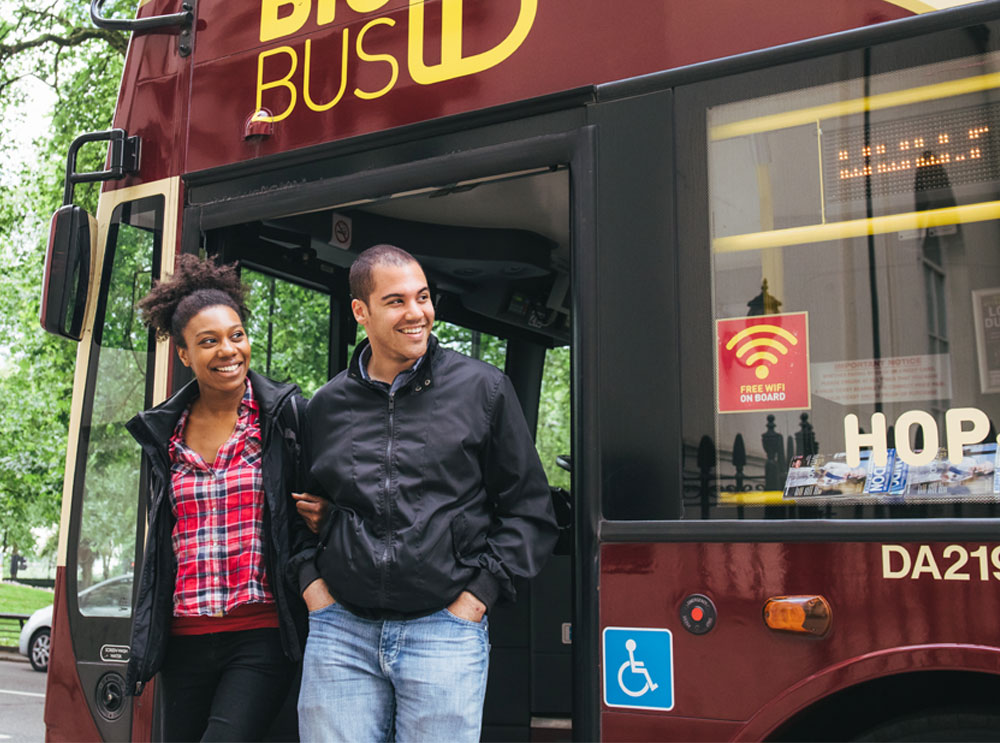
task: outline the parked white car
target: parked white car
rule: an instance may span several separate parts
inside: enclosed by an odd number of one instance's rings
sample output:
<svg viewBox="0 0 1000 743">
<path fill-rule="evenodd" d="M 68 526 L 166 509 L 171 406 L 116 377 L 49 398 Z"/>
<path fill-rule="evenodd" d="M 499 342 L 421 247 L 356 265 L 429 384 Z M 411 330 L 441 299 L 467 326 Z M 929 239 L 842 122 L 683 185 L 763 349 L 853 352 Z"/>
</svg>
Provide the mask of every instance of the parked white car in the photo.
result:
<svg viewBox="0 0 1000 743">
<path fill-rule="evenodd" d="M 133 574 L 127 574 L 114 577 L 96 584 L 80 592 L 78 601 L 81 613 L 87 616 L 129 616 L 131 612 Z M 48 669 L 51 647 L 51 631 L 53 606 L 49 605 L 34 612 L 24 624 L 19 637 L 19 652 L 28 657 L 34 670 L 44 673 Z"/>
</svg>

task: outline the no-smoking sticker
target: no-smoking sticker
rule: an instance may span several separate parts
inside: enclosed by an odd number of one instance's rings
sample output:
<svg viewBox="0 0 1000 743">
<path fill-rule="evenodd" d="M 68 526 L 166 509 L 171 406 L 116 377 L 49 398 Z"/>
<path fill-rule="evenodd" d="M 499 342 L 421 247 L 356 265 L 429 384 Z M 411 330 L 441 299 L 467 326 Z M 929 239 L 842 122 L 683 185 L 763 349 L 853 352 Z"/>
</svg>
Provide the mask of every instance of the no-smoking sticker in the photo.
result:
<svg viewBox="0 0 1000 743">
<path fill-rule="evenodd" d="M 808 312 L 719 319 L 717 323 L 718 409 L 722 413 L 810 408 Z"/>
<path fill-rule="evenodd" d="M 351 245 L 352 235 L 352 218 L 339 213 L 334 213 L 332 219 L 332 231 L 330 244 L 341 249 L 349 249 Z"/>
</svg>

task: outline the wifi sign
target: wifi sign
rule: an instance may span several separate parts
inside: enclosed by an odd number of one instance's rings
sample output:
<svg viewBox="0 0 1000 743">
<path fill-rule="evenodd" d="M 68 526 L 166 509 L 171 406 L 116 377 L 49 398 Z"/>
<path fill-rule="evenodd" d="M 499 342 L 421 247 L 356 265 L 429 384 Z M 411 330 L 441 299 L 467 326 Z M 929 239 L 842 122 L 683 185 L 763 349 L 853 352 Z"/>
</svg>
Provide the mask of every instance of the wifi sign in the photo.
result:
<svg viewBox="0 0 1000 743">
<path fill-rule="evenodd" d="M 747 317 L 717 319 L 718 404 L 720 413 L 744 412 L 762 410 L 810 409 L 808 322 L 807 312 Z"/>
<path fill-rule="evenodd" d="M 777 325 L 766 323 L 745 328 L 732 337 L 726 344 L 726 351 L 736 348 L 736 357 L 748 367 L 754 368 L 755 376 L 761 380 L 766 379 L 770 372 L 768 366 L 764 365 L 765 361 L 773 365 L 779 363 L 779 358 L 768 349 L 772 349 L 784 355 L 788 355 L 789 349 L 786 343 L 793 346 L 798 344 L 798 340 L 792 333 Z"/>
</svg>

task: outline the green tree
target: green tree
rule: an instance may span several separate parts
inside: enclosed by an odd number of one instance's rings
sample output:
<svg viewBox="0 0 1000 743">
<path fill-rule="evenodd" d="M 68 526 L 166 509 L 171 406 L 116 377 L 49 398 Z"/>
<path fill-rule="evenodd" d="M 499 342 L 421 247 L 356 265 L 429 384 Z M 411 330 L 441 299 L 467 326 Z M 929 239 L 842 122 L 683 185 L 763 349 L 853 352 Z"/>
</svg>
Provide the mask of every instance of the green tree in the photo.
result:
<svg viewBox="0 0 1000 743">
<path fill-rule="evenodd" d="M 0 436 L 7 444 L 0 455 L 0 522 L 4 547 L 30 554 L 35 544 L 30 529 L 58 522 L 77 344 L 49 335 L 39 328 L 39 300 L 49 215 L 61 204 L 66 152 L 72 139 L 84 131 L 109 128 L 127 40 L 125 33 L 94 28 L 89 19 L 89 3 L 54 0 L 46 4 L 0 0 L 0 195 L 0 411 Z M 97 169 L 106 153 L 96 145 L 81 152 L 79 168 Z M 79 189 L 77 202 L 93 211 L 96 207 L 97 187 Z M 108 12 L 125 13 L 131 3 L 117 1 L 105 4 Z M 39 92 L 47 93 L 53 104 L 39 115 Z"/>
<path fill-rule="evenodd" d="M 276 380 L 298 384 L 305 395 L 310 396 L 327 381 L 329 364 L 330 308 L 329 295 L 255 271 L 244 268 L 240 278 L 251 288 L 248 303 L 251 313 L 246 329 L 252 344 L 251 366 L 254 370 Z"/>
</svg>

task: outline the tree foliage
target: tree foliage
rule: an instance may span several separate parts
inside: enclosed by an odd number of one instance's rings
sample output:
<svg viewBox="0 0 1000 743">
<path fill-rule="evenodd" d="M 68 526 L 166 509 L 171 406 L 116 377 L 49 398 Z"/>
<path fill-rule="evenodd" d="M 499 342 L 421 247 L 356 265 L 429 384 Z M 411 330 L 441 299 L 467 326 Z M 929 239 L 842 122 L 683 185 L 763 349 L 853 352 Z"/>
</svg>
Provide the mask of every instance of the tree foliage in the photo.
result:
<svg viewBox="0 0 1000 743">
<path fill-rule="evenodd" d="M 65 158 L 70 142 L 83 131 L 109 128 L 128 38 L 121 32 L 98 29 L 90 22 L 88 2 L 56 0 L 46 3 L 0 1 L 0 154 L 0 411 L 0 439 L 8 443 L 0 453 L 0 532 L 4 547 L 31 554 L 35 545 L 30 529 L 58 522 L 77 344 L 46 334 L 39 326 L 39 300 L 49 215 L 61 204 Z M 81 151 L 80 168 L 100 167 L 105 154 L 98 146 Z M 80 189 L 76 201 L 93 211 L 96 206 L 97 188 Z M 106 3 L 107 12 L 125 13 L 129 3 Z M 44 95 L 52 102 L 50 111 L 38 110 Z"/>
<path fill-rule="evenodd" d="M 310 396 L 327 381 L 329 363 L 330 301 L 327 295 L 307 287 L 299 286 L 275 277 L 244 268 L 240 277 L 250 288 L 248 303 L 251 313 L 246 327 L 252 344 L 251 367 L 256 371 L 278 381 L 298 384 L 305 395 Z"/>
</svg>

